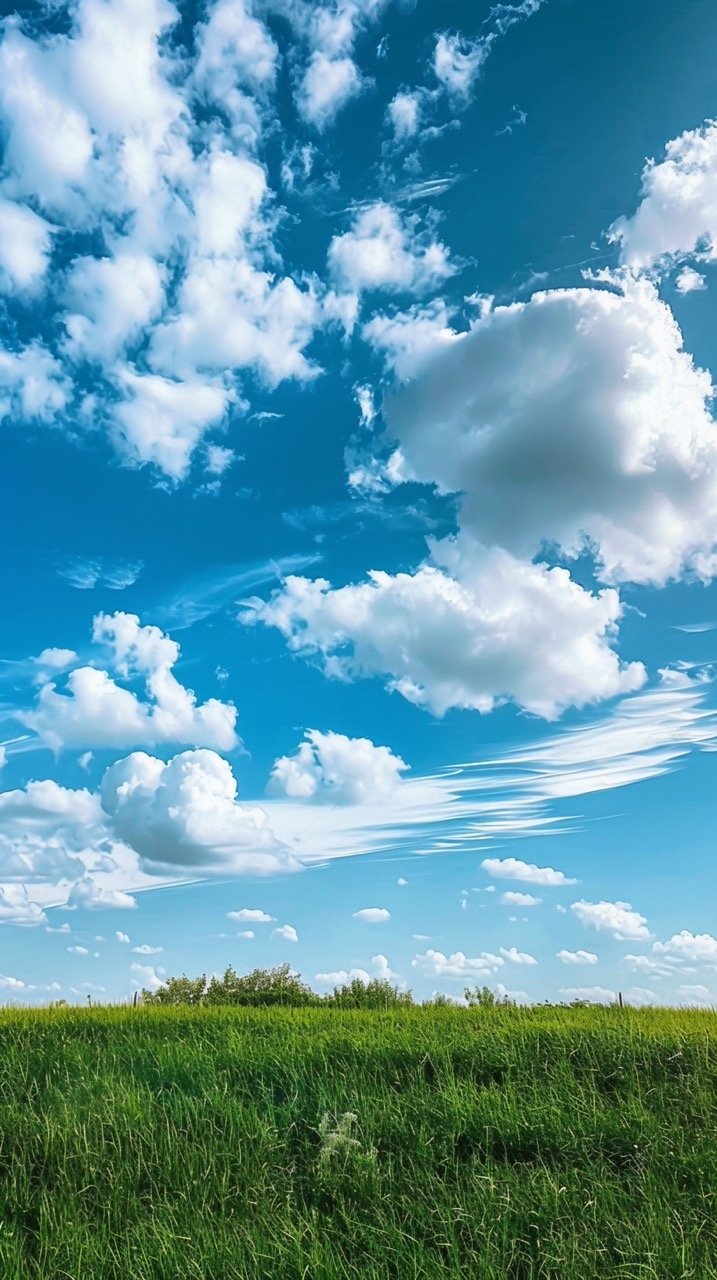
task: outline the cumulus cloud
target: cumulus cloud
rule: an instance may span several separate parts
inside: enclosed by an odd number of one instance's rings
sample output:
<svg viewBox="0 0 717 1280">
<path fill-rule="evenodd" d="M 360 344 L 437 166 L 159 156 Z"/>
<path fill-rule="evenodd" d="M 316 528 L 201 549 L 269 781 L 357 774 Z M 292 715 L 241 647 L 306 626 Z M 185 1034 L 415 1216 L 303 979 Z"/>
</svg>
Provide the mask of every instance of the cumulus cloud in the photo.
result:
<svg viewBox="0 0 717 1280">
<path fill-rule="evenodd" d="M 228 763 L 211 750 L 185 751 L 166 763 L 139 751 L 111 765 L 103 776 L 100 792 L 103 808 L 111 820 L 115 834 L 139 854 L 141 868 L 151 874 L 187 874 L 190 870 L 260 875 L 297 870 L 300 865 L 294 854 L 274 836 L 263 809 L 237 803 L 237 783 Z"/>
<path fill-rule="evenodd" d="M 568 987 L 560 989 L 560 994 L 570 1000 L 586 1001 L 597 1003 L 615 1003 L 617 1000 L 617 992 L 597 985 L 588 987 Z"/>
<path fill-rule="evenodd" d="M 654 943 L 653 951 L 666 957 L 682 961 L 686 960 L 697 963 L 705 963 L 717 966 L 717 940 L 710 934 L 694 934 L 688 930 L 682 930 L 664 942 L 658 941 Z"/>
<path fill-rule="evenodd" d="M 500 955 L 506 960 L 512 963 L 529 966 L 537 965 L 538 961 L 530 953 L 522 952 L 513 945 L 509 948 L 500 947 Z"/>
<path fill-rule="evenodd" d="M 293 925 L 285 924 L 272 931 L 271 938 L 277 937 L 292 943 L 299 943 L 298 933 Z"/>
<path fill-rule="evenodd" d="M 576 879 L 567 877 L 563 872 L 549 867 L 542 867 L 510 857 L 511 858 L 488 858 L 483 860 L 481 864 L 482 869 L 489 875 L 495 878 L 509 879 L 546 887 L 558 887 L 577 883 Z"/>
<path fill-rule="evenodd" d="M 314 729 L 305 731 L 305 739 L 293 755 L 280 757 L 274 762 L 269 787 L 271 792 L 295 799 L 333 803 L 356 804 L 387 801 L 401 783 L 401 774 L 409 767 L 386 746 L 376 746 L 370 739 L 354 738 L 331 732 L 323 733 Z"/>
<path fill-rule="evenodd" d="M 25 205 L 0 197 L 0 291 L 11 292 L 32 289 L 43 277 L 48 267 L 53 225 Z"/>
<path fill-rule="evenodd" d="M 0 413 L 27 420 L 81 422 L 90 416 L 106 427 L 124 462 L 155 467 L 174 483 L 185 478 L 199 443 L 242 403 L 241 373 L 251 370 L 273 386 L 286 377 L 311 378 L 317 372 L 303 351 L 324 320 L 315 282 L 298 283 L 282 264 L 273 238 L 278 218 L 262 165 L 253 157 L 270 110 L 266 94 L 274 82 L 279 50 L 265 25 L 247 4 L 218 0 L 196 25 L 189 57 L 175 35 L 181 14 L 169 0 L 79 0 L 63 34 L 6 23 L 0 51 L 0 122 L 6 142 L 0 217 L 0 287 L 24 294 L 43 287 L 55 232 L 82 234 L 97 227 L 96 244 L 68 266 L 62 286 L 52 291 L 56 338 L 47 352 L 35 341 L 0 358 Z M 330 44 L 308 9 L 302 22 L 313 53 L 306 76 L 306 109 L 320 125 L 362 82 L 348 52 Z M 96 394 L 85 396 L 85 365 L 90 361 Z M 364 23 L 358 6 L 351 32 Z"/>
<path fill-rule="evenodd" d="M 350 230 L 332 239 L 328 256 L 332 279 L 339 288 L 357 292 L 368 289 L 414 291 L 431 287 L 448 277 L 453 271 L 445 246 L 418 232 L 415 219 L 402 220 L 398 210 L 383 202 L 377 202 L 359 212 Z"/>
<path fill-rule="evenodd" d="M 421 367 L 385 406 L 389 424 L 398 441 L 403 477 L 436 484 L 444 492 L 461 492 L 460 525 L 481 543 L 499 545 L 517 556 L 533 558 L 547 542 L 559 546 L 567 557 L 591 552 L 603 582 L 629 581 L 659 586 L 688 572 L 706 580 L 712 575 L 717 533 L 717 436 L 710 410 L 712 382 L 685 351 L 675 317 L 648 282 L 629 283 L 623 292 L 597 287 L 539 292 L 527 302 L 498 307 L 483 316 L 467 334 L 422 349 Z"/>
<path fill-rule="evenodd" d="M 228 750 L 237 745 L 235 706 L 212 698 L 199 704 L 194 693 L 179 682 L 172 671 L 180 656 L 179 645 L 154 625 L 141 625 L 138 616 L 117 611 L 114 615 L 98 614 L 93 623 L 93 642 L 109 652 L 111 668 L 124 680 L 144 679 L 145 698 L 122 686 L 106 670 L 92 666 L 77 667 L 69 672 L 64 692 L 50 679 L 41 686 L 35 710 L 18 713 L 18 719 L 54 748 L 123 747 L 179 742 Z"/>
<path fill-rule="evenodd" d="M 688 266 L 684 266 L 675 279 L 675 286 L 680 293 L 684 295 L 692 292 L 705 290 L 707 286 L 705 277 L 699 272 Z"/>
<path fill-rule="evenodd" d="M 618 219 L 610 229 L 611 240 L 620 242 L 621 260 L 634 271 L 642 271 L 657 265 L 668 267 L 675 260 L 694 254 L 702 261 L 713 261 L 717 256 L 717 122 L 711 120 L 694 129 L 686 131 L 666 144 L 664 159 L 658 162 L 652 159 L 647 162 L 642 174 L 642 198 L 635 215 Z"/>
<path fill-rule="evenodd" d="M 647 926 L 646 918 L 633 909 L 629 903 L 619 901 L 615 902 L 603 901 L 592 903 L 582 900 L 571 905 L 571 909 L 582 923 L 598 931 L 606 931 L 619 940 L 647 940 L 652 936 Z"/>
<path fill-rule="evenodd" d="M 0 349 L 0 422 L 4 419 L 30 420 L 39 423 L 50 423 L 67 405 L 71 392 L 71 386 L 60 361 L 38 340 L 18 350 Z"/>
<path fill-rule="evenodd" d="M 303 117 L 321 132 L 333 121 L 340 110 L 353 98 L 361 92 L 363 81 L 355 62 L 349 56 L 329 57 L 321 50 L 316 50 L 312 55 L 303 77 L 297 97 L 297 104 Z"/>
<path fill-rule="evenodd" d="M 501 896 L 500 901 L 502 905 L 527 908 L 538 905 L 542 900 L 530 894 L 521 892 L 511 891 L 506 891 Z"/>
<path fill-rule="evenodd" d="M 231 911 L 227 913 L 227 918 L 240 922 L 266 923 L 275 921 L 275 918 L 261 909 L 255 909 L 243 908 L 237 911 Z"/>
<path fill-rule="evenodd" d="M 453 574 L 427 563 L 414 574 L 372 571 L 367 582 L 333 589 L 327 580 L 290 576 L 268 602 L 254 601 L 241 615 L 242 622 L 276 627 L 284 636 L 291 651 L 319 661 L 327 676 L 343 679 L 382 675 L 389 689 L 440 716 L 452 706 L 488 712 L 499 702 L 510 699 L 533 713 L 552 719 L 568 706 L 578 706 L 641 686 L 646 676 L 641 663 L 622 665 L 610 644 L 622 611 L 619 598 L 610 588 L 593 595 L 573 581 L 565 569 L 519 561 L 500 549 L 474 554 L 458 541 L 443 544 L 433 553 L 450 562 Z"/>
<path fill-rule="evenodd" d="M 484 63 L 489 53 L 489 47 L 484 40 L 471 41 L 457 33 L 446 32 L 438 35 L 434 48 L 433 61 L 433 71 L 438 81 L 452 96 L 464 99 L 468 97 Z"/>
<path fill-rule="evenodd" d="M 353 913 L 353 917 L 367 923 L 372 924 L 384 923 L 390 919 L 390 912 L 384 908 L 373 907 L 360 909 Z"/>
<path fill-rule="evenodd" d="M 421 122 L 421 109 L 424 95 L 418 90 L 400 90 L 389 103 L 387 110 L 387 117 L 392 128 L 395 141 L 401 143 L 413 137 L 418 133 Z"/>
<path fill-rule="evenodd" d="M 0 885 L 0 924 L 8 923 L 23 927 L 35 927 L 48 924 L 48 919 L 41 907 L 29 898 L 27 891 L 22 885 Z"/>
<path fill-rule="evenodd" d="M 86 790 L 75 790 L 64 788 L 52 780 L 32 780 L 25 787 L 0 794 L 0 882 L 16 881 L 19 885 L 49 883 L 55 884 L 63 880 L 76 880 L 84 876 L 84 866 L 79 856 L 84 850 L 101 841 L 103 834 L 102 814 L 97 798 Z"/>
<path fill-rule="evenodd" d="M 562 949 L 555 955 L 562 963 L 570 965 L 595 965 L 598 961 L 598 957 L 593 953 L 583 949 L 572 951 L 566 949 Z"/>
<path fill-rule="evenodd" d="M 101 887 L 91 876 L 87 875 L 73 885 L 68 896 L 67 907 L 72 908 L 80 907 L 86 910 L 129 909 L 137 907 L 136 899 L 132 895 L 116 889 L 109 889 Z"/>
<path fill-rule="evenodd" d="M 504 957 L 485 952 L 476 957 L 468 957 L 461 950 L 448 956 L 434 949 L 428 949 L 425 953 L 416 955 L 412 961 L 412 966 L 422 972 L 431 976 L 459 979 L 484 979 L 504 965 Z"/>
</svg>

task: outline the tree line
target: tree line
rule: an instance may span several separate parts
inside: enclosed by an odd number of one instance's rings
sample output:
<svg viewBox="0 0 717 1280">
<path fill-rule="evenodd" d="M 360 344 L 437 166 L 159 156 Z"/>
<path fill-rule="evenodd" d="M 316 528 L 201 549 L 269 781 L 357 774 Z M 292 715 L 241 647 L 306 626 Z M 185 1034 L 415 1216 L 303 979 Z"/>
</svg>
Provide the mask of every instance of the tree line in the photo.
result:
<svg viewBox="0 0 717 1280">
<path fill-rule="evenodd" d="M 302 1007 L 327 1005 L 345 1009 L 384 1009 L 417 1004 L 411 991 L 403 989 L 386 979 L 353 977 L 350 981 L 337 985 L 329 994 L 317 994 L 287 963 L 268 969 L 257 968 L 246 974 L 239 974 L 229 965 L 222 976 L 202 974 L 193 979 L 185 975 L 168 978 L 157 990 L 142 989 L 141 1002 L 148 1005 L 237 1006 L 267 1007 L 272 1006 Z M 486 986 L 464 988 L 464 996 L 469 1006 L 490 1007 L 497 1005 L 510 1006 L 515 1003 L 504 995 L 498 995 Z M 451 998 L 441 993 L 422 1003 L 432 1005 L 453 1005 Z"/>
</svg>

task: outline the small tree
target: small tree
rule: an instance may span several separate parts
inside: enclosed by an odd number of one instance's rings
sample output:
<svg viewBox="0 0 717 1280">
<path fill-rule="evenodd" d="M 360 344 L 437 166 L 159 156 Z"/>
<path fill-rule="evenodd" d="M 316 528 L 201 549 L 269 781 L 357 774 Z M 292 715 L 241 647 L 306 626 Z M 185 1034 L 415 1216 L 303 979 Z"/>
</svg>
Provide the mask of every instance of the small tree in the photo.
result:
<svg viewBox="0 0 717 1280">
<path fill-rule="evenodd" d="M 183 975 L 179 977 L 172 977 L 166 980 L 157 990 L 153 991 L 142 989 L 141 997 L 143 1004 L 158 1005 L 195 1005 L 203 1002 L 207 984 L 206 974 L 193 979 Z"/>
<path fill-rule="evenodd" d="M 469 1007 L 490 1008 L 501 1006 L 515 1007 L 516 1002 L 506 994 L 497 994 L 484 984 L 482 987 L 464 987 L 464 995 Z"/>
<path fill-rule="evenodd" d="M 365 981 L 358 977 L 355 977 L 348 983 L 335 987 L 333 993 L 325 997 L 326 1002 L 341 1008 L 387 1009 L 390 1007 L 412 1005 L 413 1000 L 411 991 L 403 991 L 385 979 L 373 978 Z"/>
<path fill-rule="evenodd" d="M 185 975 L 170 978 L 155 991 L 142 990 L 142 1002 L 151 1005 L 232 1005 L 255 1006 L 283 1005 L 296 1007 L 319 1003 L 319 998 L 285 963 L 272 969 L 256 969 L 245 975 L 240 975 L 229 965 L 222 976 L 214 975 L 208 982 L 205 974 L 191 980 Z"/>
</svg>

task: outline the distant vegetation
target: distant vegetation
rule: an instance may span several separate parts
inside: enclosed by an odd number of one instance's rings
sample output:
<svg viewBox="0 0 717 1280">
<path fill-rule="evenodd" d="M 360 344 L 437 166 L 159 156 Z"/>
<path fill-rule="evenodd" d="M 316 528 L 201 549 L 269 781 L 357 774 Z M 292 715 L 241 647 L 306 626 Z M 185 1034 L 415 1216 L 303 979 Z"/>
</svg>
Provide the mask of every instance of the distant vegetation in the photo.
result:
<svg viewBox="0 0 717 1280">
<path fill-rule="evenodd" d="M 409 1005 L 401 992 L 387 1010 L 353 1009 L 307 997 L 304 1007 L 246 1008 L 209 1003 L 206 982 L 192 1003 L 133 1008 L 5 1010 L 0 1013 L 0 1275 L 3 1280 L 440 1280 L 688 1280 L 717 1280 L 717 1015 L 692 1011 L 490 1006 L 463 1008 Z"/>
<path fill-rule="evenodd" d="M 396 1006 L 409 1006 L 414 1004 L 412 993 L 384 979 L 373 978 L 366 981 L 356 976 L 346 983 L 335 986 L 333 992 L 322 995 L 316 994 L 287 963 L 271 969 L 257 969 L 241 976 L 229 965 L 221 977 L 214 975 L 209 980 L 205 974 L 193 979 L 185 976 L 168 978 L 157 990 L 144 989 L 141 993 L 142 1003 L 152 1005 L 191 1005 L 259 1007 L 280 1006 L 284 1007 L 333 1006 L 346 1009 L 386 1009 Z M 515 1004 L 509 997 L 496 995 L 488 986 L 464 988 L 464 998 L 469 1006 L 491 1007 L 497 1004 L 507 1006 Z M 425 1003 L 443 1005 L 453 1005 L 449 997 L 440 995 Z"/>
</svg>

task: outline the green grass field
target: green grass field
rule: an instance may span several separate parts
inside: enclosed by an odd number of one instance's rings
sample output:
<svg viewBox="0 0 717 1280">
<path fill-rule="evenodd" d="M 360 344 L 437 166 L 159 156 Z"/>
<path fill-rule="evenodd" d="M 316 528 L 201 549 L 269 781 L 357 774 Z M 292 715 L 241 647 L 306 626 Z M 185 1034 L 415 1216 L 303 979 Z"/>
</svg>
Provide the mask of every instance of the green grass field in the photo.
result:
<svg viewBox="0 0 717 1280">
<path fill-rule="evenodd" d="M 470 1277 L 474 1280 L 717 1277 L 717 1016 L 710 1013 L 605 1009 L 462 1010 L 418 1008 L 383 1013 L 334 1010 L 102 1009 L 4 1010 L 0 1015 L 0 1271 L 1 1279 L 138 1280 L 415 1280 L 419 1277 Z"/>
</svg>

